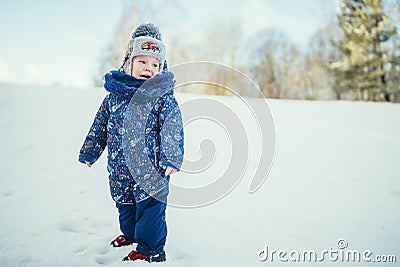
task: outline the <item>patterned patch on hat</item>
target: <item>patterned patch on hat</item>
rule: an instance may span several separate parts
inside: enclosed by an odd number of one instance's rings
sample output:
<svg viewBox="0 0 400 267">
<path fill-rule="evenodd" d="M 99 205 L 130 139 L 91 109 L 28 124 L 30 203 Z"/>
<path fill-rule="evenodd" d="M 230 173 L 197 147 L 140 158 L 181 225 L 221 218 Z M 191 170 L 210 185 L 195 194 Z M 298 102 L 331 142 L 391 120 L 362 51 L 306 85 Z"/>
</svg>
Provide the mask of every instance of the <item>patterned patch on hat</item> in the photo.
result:
<svg viewBox="0 0 400 267">
<path fill-rule="evenodd" d="M 158 46 L 153 42 L 146 42 L 142 44 L 141 47 L 142 50 L 153 50 L 151 51 L 155 52 L 161 53 L 161 48 Z"/>
</svg>

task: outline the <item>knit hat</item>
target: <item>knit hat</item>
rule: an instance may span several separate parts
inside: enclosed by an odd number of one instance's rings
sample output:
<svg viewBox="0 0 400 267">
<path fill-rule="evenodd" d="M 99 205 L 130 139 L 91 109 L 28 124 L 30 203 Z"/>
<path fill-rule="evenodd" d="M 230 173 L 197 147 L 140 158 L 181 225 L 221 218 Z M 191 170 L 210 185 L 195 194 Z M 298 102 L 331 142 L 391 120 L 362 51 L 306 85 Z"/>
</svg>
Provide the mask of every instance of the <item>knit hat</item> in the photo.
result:
<svg viewBox="0 0 400 267">
<path fill-rule="evenodd" d="M 161 35 L 159 31 L 158 27 L 151 23 L 146 24 L 140 24 L 133 33 L 128 45 L 125 55 L 123 63 L 120 69 L 122 69 L 125 73 L 130 75 L 132 67 L 132 60 L 134 56 L 143 55 L 152 56 L 157 59 L 160 63 L 160 70 L 164 70 L 164 63 L 166 56 L 166 52 L 165 47 L 161 39 Z"/>
</svg>

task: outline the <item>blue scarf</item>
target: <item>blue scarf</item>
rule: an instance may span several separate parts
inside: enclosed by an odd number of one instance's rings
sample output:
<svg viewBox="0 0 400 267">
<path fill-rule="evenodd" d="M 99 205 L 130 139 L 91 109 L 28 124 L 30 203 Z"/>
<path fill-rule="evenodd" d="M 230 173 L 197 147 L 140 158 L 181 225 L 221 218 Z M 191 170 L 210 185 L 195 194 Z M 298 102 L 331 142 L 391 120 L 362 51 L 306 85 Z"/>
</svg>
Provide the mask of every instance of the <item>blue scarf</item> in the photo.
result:
<svg viewBox="0 0 400 267">
<path fill-rule="evenodd" d="M 134 102 L 142 103 L 150 101 L 158 98 L 165 94 L 173 94 L 173 90 L 175 83 L 174 77 L 173 73 L 169 72 L 165 72 L 158 74 L 154 77 L 147 80 L 141 80 L 126 74 L 123 72 L 114 70 L 104 75 L 105 83 L 104 87 L 107 91 L 121 98 L 124 98 L 129 100 L 134 96 Z"/>
</svg>

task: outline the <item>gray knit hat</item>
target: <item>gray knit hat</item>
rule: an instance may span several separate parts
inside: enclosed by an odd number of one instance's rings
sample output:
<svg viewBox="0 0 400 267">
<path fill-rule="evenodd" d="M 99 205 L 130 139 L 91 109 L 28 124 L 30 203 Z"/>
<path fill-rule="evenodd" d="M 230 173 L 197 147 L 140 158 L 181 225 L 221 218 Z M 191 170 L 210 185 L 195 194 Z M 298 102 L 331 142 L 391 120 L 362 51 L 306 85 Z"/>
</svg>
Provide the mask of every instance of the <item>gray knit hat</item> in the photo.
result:
<svg viewBox="0 0 400 267">
<path fill-rule="evenodd" d="M 160 70 L 163 70 L 164 66 L 164 62 L 166 57 L 166 52 L 165 47 L 161 39 L 161 35 L 159 31 L 158 27 L 151 23 L 146 24 L 140 24 L 133 33 L 128 45 L 127 49 L 125 54 L 124 61 L 120 69 L 121 69 L 127 74 L 131 74 L 132 62 L 133 57 L 140 55 L 144 55 L 151 56 L 155 57 L 160 63 Z"/>
<path fill-rule="evenodd" d="M 162 66 L 166 56 L 164 43 L 162 42 L 157 39 L 147 36 L 141 36 L 136 38 L 135 37 L 133 44 L 133 51 L 132 51 L 130 59 L 133 59 L 133 57 L 140 55 L 152 56 L 157 59 L 160 63 L 160 71 L 162 68 Z"/>
</svg>

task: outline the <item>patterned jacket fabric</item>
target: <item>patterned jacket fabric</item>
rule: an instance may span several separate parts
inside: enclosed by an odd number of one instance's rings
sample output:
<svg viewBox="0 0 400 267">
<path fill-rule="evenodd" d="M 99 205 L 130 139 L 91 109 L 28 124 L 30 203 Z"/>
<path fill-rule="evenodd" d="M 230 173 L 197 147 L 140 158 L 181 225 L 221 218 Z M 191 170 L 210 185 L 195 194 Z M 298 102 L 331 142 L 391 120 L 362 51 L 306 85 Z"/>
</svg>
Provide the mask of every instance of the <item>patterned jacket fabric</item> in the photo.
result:
<svg viewBox="0 0 400 267">
<path fill-rule="evenodd" d="M 179 171 L 183 161 L 184 145 L 184 136 L 181 111 L 173 94 L 174 83 L 174 75 L 170 72 L 164 72 L 146 81 L 137 79 L 120 71 L 112 71 L 105 75 L 105 89 L 110 92 L 104 99 L 96 115 L 80 151 L 79 161 L 83 163 L 87 162 L 92 163 L 96 162 L 108 145 L 108 166 L 110 190 L 113 199 L 119 203 L 130 203 L 139 202 L 157 194 L 164 189 L 168 189 L 169 176 L 165 176 L 163 166 L 171 166 Z"/>
</svg>

